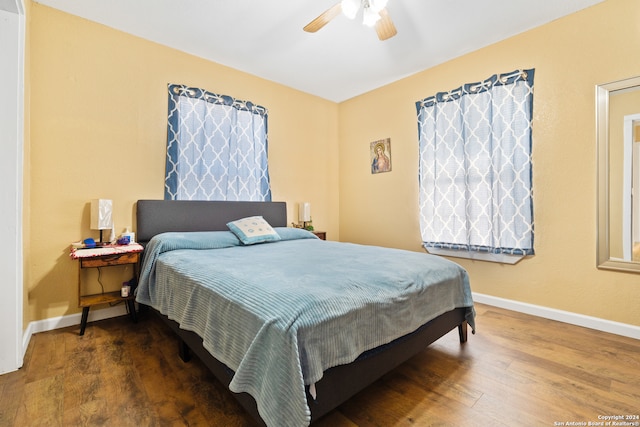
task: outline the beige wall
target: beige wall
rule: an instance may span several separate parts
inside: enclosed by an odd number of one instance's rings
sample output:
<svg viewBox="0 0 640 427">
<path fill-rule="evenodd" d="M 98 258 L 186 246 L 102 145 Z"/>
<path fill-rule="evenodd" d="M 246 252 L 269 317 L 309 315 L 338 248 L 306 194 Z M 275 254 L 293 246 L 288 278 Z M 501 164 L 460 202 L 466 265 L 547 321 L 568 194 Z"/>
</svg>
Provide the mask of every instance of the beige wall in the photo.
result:
<svg viewBox="0 0 640 427">
<path fill-rule="evenodd" d="M 633 0 L 610 0 L 601 4 L 412 76 L 340 104 L 340 222 L 341 240 L 393 246 L 417 251 L 421 250 L 417 209 L 418 187 L 417 173 L 418 161 L 417 123 L 415 101 L 465 83 L 481 80 L 493 74 L 520 68 L 535 68 L 533 154 L 535 229 L 535 245 L 536 255 L 513 266 L 457 259 L 467 269 L 475 292 L 640 326 L 640 275 L 599 270 L 595 268 L 596 240 L 595 85 L 625 78 L 640 74 L 640 2 Z M 369 166 L 369 141 L 391 137 L 393 172 L 371 176 Z"/>
<path fill-rule="evenodd" d="M 166 147 L 167 83 L 178 83 L 196 86 L 263 105 L 269 109 L 269 157 L 273 200 L 287 201 L 289 221 L 297 221 L 297 202 L 311 201 L 314 225 L 335 239 L 338 235 L 338 137 L 338 108 L 337 104 L 75 17 L 32 2 L 29 18 L 30 64 L 30 152 L 26 171 L 30 184 L 25 222 L 30 231 L 25 246 L 25 269 L 27 300 L 25 327 L 28 322 L 78 312 L 76 285 L 78 265 L 68 257 L 69 243 L 89 236 L 98 237 L 97 231 L 89 230 L 89 201 L 93 198 L 113 198 L 116 232 L 133 225 L 134 201 L 143 198 L 162 199 Z M 133 273 L 124 269 L 106 274 L 105 281 L 116 286 Z"/>
<path fill-rule="evenodd" d="M 28 300 L 24 323 L 77 312 L 76 289 L 77 265 L 68 259 L 68 243 L 96 233 L 89 230 L 88 200 L 98 197 L 114 199 L 117 229 L 132 225 L 134 201 L 140 198 L 162 198 L 166 129 L 166 83 L 185 83 L 258 103 L 269 108 L 270 166 L 274 199 L 289 202 L 289 221 L 295 220 L 297 201 L 311 201 L 315 227 L 328 231 L 330 238 L 421 251 L 417 210 L 417 128 L 415 102 L 434 93 L 517 68 L 536 68 L 534 112 L 534 170 L 536 255 L 513 266 L 458 260 L 469 272 L 476 292 L 640 326 L 637 302 L 640 298 L 640 276 L 595 269 L 595 85 L 640 74 L 640 57 L 631 54 L 640 48 L 640 3 L 635 0 L 609 0 L 602 4 L 559 20 L 338 105 L 33 3 L 29 13 L 30 135 L 26 173 L 28 207 L 25 211 L 25 289 Z M 369 142 L 388 137 L 392 140 L 393 172 L 370 175 Z M 131 273 L 127 270 L 116 273 L 115 282 Z"/>
</svg>

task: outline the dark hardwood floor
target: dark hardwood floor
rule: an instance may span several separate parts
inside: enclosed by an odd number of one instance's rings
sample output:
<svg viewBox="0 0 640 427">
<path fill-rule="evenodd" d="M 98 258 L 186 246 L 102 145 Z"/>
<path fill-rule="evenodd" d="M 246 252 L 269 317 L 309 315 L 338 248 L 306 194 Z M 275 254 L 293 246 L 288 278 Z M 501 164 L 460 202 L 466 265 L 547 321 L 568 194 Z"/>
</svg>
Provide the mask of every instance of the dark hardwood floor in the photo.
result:
<svg viewBox="0 0 640 427">
<path fill-rule="evenodd" d="M 615 415 L 636 416 L 640 414 L 640 341 L 599 332 L 478 304 L 477 333 L 464 345 L 459 345 L 457 331 L 453 331 L 316 423 L 319 427 L 392 426 L 554 426 L 575 422 L 585 423 L 603 421 L 600 417 Z M 135 325 L 126 317 L 90 323 L 83 337 L 78 336 L 78 326 L 33 335 L 22 370 L 0 376 L 0 426 L 254 426 L 252 420 L 235 401 L 230 393 L 216 381 L 196 358 L 186 365 L 178 358 L 176 340 L 168 329 L 151 313 L 144 313 Z M 625 421 L 640 425 L 638 418 Z"/>
</svg>

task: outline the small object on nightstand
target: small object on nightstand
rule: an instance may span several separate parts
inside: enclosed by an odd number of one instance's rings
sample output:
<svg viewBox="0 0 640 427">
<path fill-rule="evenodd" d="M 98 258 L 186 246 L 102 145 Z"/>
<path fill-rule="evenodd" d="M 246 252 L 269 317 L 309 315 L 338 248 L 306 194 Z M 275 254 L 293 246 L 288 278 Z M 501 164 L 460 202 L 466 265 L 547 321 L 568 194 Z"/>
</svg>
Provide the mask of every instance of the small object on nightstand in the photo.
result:
<svg viewBox="0 0 640 427">
<path fill-rule="evenodd" d="M 130 242 L 130 237 L 128 236 L 121 236 L 121 237 L 117 239 L 117 245 L 128 245 Z"/>
</svg>

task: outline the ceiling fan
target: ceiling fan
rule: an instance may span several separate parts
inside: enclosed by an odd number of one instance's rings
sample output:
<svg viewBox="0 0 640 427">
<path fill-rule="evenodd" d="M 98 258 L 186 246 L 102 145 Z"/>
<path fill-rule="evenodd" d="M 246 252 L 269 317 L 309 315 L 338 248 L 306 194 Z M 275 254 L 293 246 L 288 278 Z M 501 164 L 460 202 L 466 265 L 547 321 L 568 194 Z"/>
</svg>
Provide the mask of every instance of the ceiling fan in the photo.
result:
<svg viewBox="0 0 640 427">
<path fill-rule="evenodd" d="M 314 33 L 322 28 L 342 12 L 348 19 L 354 19 L 358 13 L 362 8 L 363 24 L 370 27 L 375 27 L 378 37 L 381 41 L 386 40 L 396 35 L 397 31 L 390 17 L 386 8 L 387 0 L 342 0 L 324 12 L 304 27 L 304 31 Z"/>
</svg>

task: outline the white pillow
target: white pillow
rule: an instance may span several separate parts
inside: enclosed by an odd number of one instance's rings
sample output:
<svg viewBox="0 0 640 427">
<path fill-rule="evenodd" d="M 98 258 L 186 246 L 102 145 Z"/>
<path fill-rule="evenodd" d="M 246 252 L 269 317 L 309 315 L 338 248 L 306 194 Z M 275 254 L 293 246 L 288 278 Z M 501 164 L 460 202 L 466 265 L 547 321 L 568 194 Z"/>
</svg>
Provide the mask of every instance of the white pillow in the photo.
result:
<svg viewBox="0 0 640 427">
<path fill-rule="evenodd" d="M 232 233 L 233 232 L 244 245 L 250 245 L 258 243 L 269 242 L 281 240 L 279 235 L 268 223 L 262 216 L 253 216 L 230 222 L 226 224 Z"/>
</svg>

